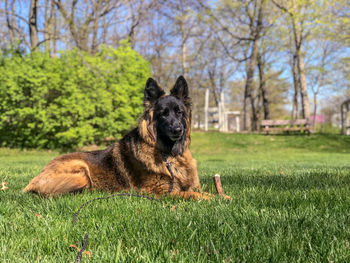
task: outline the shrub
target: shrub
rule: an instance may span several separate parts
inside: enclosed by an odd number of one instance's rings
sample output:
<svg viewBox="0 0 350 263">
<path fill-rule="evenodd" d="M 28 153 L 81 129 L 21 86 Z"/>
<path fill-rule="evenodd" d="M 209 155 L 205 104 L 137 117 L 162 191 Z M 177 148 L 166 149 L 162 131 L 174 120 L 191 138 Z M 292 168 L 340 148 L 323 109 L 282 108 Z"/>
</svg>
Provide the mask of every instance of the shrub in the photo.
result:
<svg viewBox="0 0 350 263">
<path fill-rule="evenodd" d="M 94 143 L 99 144 L 108 136 L 118 138 L 135 123 L 142 110 L 143 89 L 146 79 L 151 75 L 149 63 L 127 45 L 123 45 L 116 49 L 104 46 L 96 55 L 87 54 L 77 50 L 68 51 L 57 58 L 51 58 L 48 54 L 37 52 L 25 55 L 17 54 L 3 54 L 0 58 L 0 145 L 8 147 L 34 148 L 51 148 L 71 149 Z"/>
</svg>

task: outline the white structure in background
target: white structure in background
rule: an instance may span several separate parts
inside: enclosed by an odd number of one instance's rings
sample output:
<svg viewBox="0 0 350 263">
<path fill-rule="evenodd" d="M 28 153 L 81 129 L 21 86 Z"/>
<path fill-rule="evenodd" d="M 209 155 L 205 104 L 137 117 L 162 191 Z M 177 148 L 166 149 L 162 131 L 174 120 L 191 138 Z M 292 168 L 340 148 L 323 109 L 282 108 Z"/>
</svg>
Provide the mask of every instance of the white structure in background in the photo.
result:
<svg viewBox="0 0 350 263">
<path fill-rule="evenodd" d="M 350 99 L 343 101 L 340 107 L 341 123 L 341 134 L 344 135 L 350 135 L 350 120 L 349 116 L 350 112 Z"/>
<path fill-rule="evenodd" d="M 204 119 L 204 127 L 205 131 L 208 131 L 209 121 L 210 118 L 212 123 L 217 123 L 217 128 L 222 132 L 234 131 L 239 132 L 240 130 L 240 111 L 225 111 L 224 96 L 223 92 L 220 95 L 220 99 L 218 107 L 209 107 L 209 89 L 207 89 L 205 94 Z"/>
</svg>

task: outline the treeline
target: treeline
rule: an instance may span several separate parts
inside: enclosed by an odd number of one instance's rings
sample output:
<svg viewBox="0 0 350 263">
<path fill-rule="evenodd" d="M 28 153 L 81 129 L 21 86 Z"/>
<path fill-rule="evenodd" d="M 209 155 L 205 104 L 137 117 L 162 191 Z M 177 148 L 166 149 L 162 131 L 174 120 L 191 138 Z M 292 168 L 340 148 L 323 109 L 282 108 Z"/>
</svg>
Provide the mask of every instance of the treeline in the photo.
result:
<svg viewBox="0 0 350 263">
<path fill-rule="evenodd" d="M 349 46 L 350 42 L 350 8 L 347 0 L 244 0 L 240 1 L 226 0 L 209 1 L 203 0 L 69 0 L 65 1 L 55 0 L 6 0 L 0 3 L 1 43 L 2 47 L 21 47 L 28 52 L 42 51 L 55 58 L 60 51 L 68 52 L 73 48 L 92 55 L 97 54 L 103 44 L 118 48 L 120 40 L 127 38 L 131 46 L 150 62 L 154 77 L 163 85 L 171 84 L 179 74 L 185 75 L 190 83 L 194 106 L 193 119 L 198 127 L 203 120 L 203 106 L 205 89 L 210 88 L 212 106 L 219 104 L 220 92 L 225 92 L 230 110 L 241 110 L 243 119 L 243 128 L 247 130 L 257 130 L 259 120 L 273 118 L 308 118 L 321 112 L 330 116 L 337 112 L 339 107 L 337 102 L 349 94 L 350 72 Z"/>
<path fill-rule="evenodd" d="M 144 83 L 151 74 L 149 63 L 127 45 L 125 44 L 116 49 L 101 46 L 96 54 L 92 55 L 77 49 L 66 51 L 55 58 L 50 57 L 47 53 L 35 51 L 27 53 L 16 50 L 9 50 L 0 54 L 0 145 L 6 147 L 75 149 L 92 143 L 102 144 L 107 137 L 118 138 L 134 124 L 142 111 Z"/>
</svg>

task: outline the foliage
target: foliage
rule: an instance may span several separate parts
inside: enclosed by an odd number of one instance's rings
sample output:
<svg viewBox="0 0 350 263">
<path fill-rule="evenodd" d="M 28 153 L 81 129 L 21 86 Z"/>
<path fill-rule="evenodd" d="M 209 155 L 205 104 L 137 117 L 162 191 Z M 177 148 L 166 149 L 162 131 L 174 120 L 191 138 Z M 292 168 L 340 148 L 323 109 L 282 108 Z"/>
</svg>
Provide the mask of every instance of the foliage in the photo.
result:
<svg viewBox="0 0 350 263">
<path fill-rule="evenodd" d="M 115 1 L 103 0 L 75 1 L 23 0 L 0 0 L 0 19 L 3 23 L 0 33 L 0 47 L 9 46 L 14 47 L 19 46 L 26 50 L 44 50 L 54 56 L 61 50 L 67 50 L 76 47 L 94 54 L 104 44 L 116 46 L 119 40 L 129 38 L 131 46 L 140 52 L 150 63 L 153 70 L 153 75 L 161 85 L 165 87 L 173 82 L 178 75 L 183 74 L 191 87 L 191 95 L 193 99 L 193 118 L 199 124 L 204 122 L 203 108 L 205 89 L 209 88 L 211 93 L 210 100 L 218 102 L 220 92 L 235 94 L 232 100 L 225 99 L 225 105 L 240 111 L 247 116 L 254 110 L 249 107 L 243 112 L 242 106 L 245 95 L 245 89 L 238 88 L 232 84 L 242 82 L 245 88 L 247 67 L 251 58 L 250 50 L 254 39 L 258 39 L 260 58 L 265 56 L 265 76 L 270 72 L 281 72 L 281 78 L 276 79 L 275 86 L 284 86 L 288 91 L 278 107 L 272 105 L 272 100 L 267 100 L 271 111 L 270 119 L 285 115 L 299 118 L 302 99 L 310 96 L 310 106 L 315 105 L 314 109 L 318 115 L 323 106 L 328 104 L 329 96 L 345 96 L 350 86 L 349 65 L 345 60 L 349 58 L 350 34 L 350 7 L 349 0 L 251 0 L 247 1 L 237 0 L 183 0 L 179 1 L 173 0 L 164 1 L 152 0 Z M 258 15 L 261 4 L 263 4 L 262 21 L 258 23 Z M 328 46 L 327 58 L 323 62 L 324 43 Z M 39 41 L 36 46 L 31 40 L 35 31 Z M 302 74 L 303 90 L 304 95 L 300 97 L 300 78 Z M 257 80 L 259 73 L 255 66 L 253 76 Z M 298 61 L 304 62 L 304 66 L 298 66 Z M 264 106 L 260 101 L 255 103 L 260 107 Z M 294 95 L 298 92 L 298 100 L 294 100 Z M 28 26 L 36 28 L 36 30 L 28 30 Z M 309 101 L 305 99 L 304 106 Z M 267 89 L 272 86 L 266 85 Z"/>
<path fill-rule="evenodd" d="M 0 141 L 1 146 L 28 148 L 32 147 L 49 148 L 77 148 L 85 144 L 100 143 L 107 137 L 112 136 L 117 138 L 134 124 L 142 109 L 143 86 L 150 73 L 149 63 L 127 45 L 125 44 L 116 49 L 105 46 L 96 54 L 92 55 L 76 50 L 67 51 L 58 58 L 52 58 L 47 54 L 39 52 L 33 52 L 29 54 L 2 54 L 0 61 Z"/>
<path fill-rule="evenodd" d="M 220 173 L 225 193 L 232 197 L 231 202 L 216 198 L 210 202 L 202 201 L 198 202 L 174 200 L 170 198 L 161 198 L 159 202 L 136 198 L 118 198 L 95 201 L 84 208 L 79 215 L 77 223 L 73 224 L 73 215 L 82 203 L 93 198 L 110 195 L 99 191 L 46 199 L 20 192 L 29 180 L 41 170 L 44 164 L 58 154 L 36 151 L 21 152 L 17 150 L 0 149 L 0 179 L 9 175 L 6 180 L 8 189 L 0 192 L 1 205 L 0 210 L 0 247 L 4 252 L 0 257 L 2 262 L 73 262 L 77 254 L 76 250 L 69 247 L 72 243 L 80 247 L 85 233 L 89 234 L 89 243 L 87 250 L 91 252 L 91 257 L 84 255 L 82 262 L 276 262 L 350 262 L 349 246 L 350 224 L 349 204 L 350 200 L 350 172 L 349 167 L 350 137 L 336 135 L 284 136 L 271 136 L 246 134 L 193 133 L 192 150 L 197 160 L 200 178 L 204 190 L 215 193 L 212 177 L 216 173 Z"/>
<path fill-rule="evenodd" d="M 320 124 L 316 125 L 316 131 L 320 133 L 327 134 L 341 134 L 341 128 L 338 126 L 336 126 L 331 123 L 322 123 L 324 124 Z"/>
</svg>

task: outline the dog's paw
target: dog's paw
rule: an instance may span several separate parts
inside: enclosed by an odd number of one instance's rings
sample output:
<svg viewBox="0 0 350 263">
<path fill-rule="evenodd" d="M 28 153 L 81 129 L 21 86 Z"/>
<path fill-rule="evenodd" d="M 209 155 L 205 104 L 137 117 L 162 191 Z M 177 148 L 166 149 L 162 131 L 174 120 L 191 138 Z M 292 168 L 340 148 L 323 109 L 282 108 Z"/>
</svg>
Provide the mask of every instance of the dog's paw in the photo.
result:
<svg viewBox="0 0 350 263">
<path fill-rule="evenodd" d="M 172 196 L 177 197 L 183 198 L 186 199 L 191 199 L 196 201 L 203 200 L 210 200 L 214 198 L 214 195 L 208 193 L 190 192 L 177 192 L 179 193 L 174 192 L 176 193 L 171 193 Z"/>
<path fill-rule="evenodd" d="M 231 197 L 227 195 L 223 194 L 219 196 L 223 197 L 225 200 L 231 200 Z"/>
<path fill-rule="evenodd" d="M 201 200 L 202 199 L 207 200 L 211 200 L 215 197 L 213 196 L 215 195 L 208 193 L 205 192 L 201 194 L 202 196 Z"/>
</svg>

